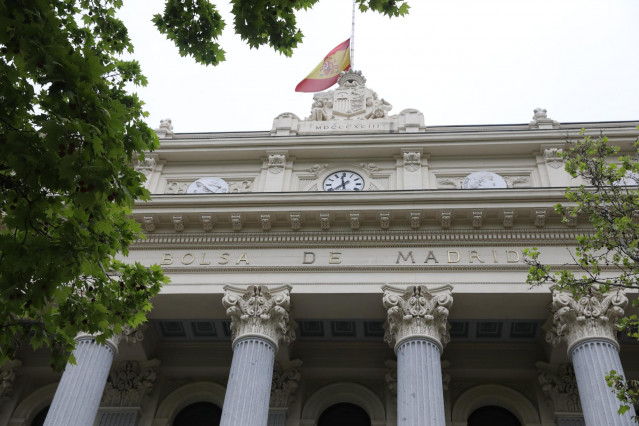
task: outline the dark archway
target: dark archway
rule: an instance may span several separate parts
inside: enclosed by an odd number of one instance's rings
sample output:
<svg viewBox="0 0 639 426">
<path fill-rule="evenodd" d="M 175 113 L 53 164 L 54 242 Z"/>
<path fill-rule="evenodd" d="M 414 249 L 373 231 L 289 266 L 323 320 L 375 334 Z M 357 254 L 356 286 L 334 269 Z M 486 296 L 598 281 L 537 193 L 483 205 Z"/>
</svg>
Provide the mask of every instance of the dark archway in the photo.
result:
<svg viewBox="0 0 639 426">
<path fill-rule="evenodd" d="M 521 424 L 517 417 L 509 411 L 499 406 L 484 406 L 474 411 L 468 418 L 468 426 L 521 426 Z"/>
<path fill-rule="evenodd" d="M 30 425 L 33 426 L 41 426 L 43 425 L 49 410 L 50 406 L 48 406 L 44 408 L 35 416 Z"/>
<path fill-rule="evenodd" d="M 371 426 L 371 421 L 367 412 L 360 407 L 356 405 L 348 403 L 338 403 L 327 408 L 321 415 L 318 422 L 318 426 Z"/>
<path fill-rule="evenodd" d="M 173 423 L 173 426 L 219 426 L 222 412 L 221 408 L 214 404 L 209 402 L 197 402 L 186 407 L 178 413 Z"/>
</svg>

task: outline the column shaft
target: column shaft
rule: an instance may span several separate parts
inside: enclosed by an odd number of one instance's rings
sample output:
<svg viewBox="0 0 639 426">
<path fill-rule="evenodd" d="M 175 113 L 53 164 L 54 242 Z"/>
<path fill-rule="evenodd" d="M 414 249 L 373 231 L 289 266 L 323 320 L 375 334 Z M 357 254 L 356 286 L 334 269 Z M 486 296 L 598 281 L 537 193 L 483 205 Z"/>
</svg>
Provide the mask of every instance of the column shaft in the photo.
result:
<svg viewBox="0 0 639 426">
<path fill-rule="evenodd" d="M 618 413 L 620 402 L 606 382 L 605 377 L 612 369 L 621 374 L 623 372 L 617 348 L 609 342 L 604 340 L 590 340 L 575 346 L 572 352 L 572 359 L 586 425 L 591 426 L 605 425 L 610 426 L 628 426 L 636 424 L 630 419 L 636 413 L 632 408 L 621 417 Z"/>
<path fill-rule="evenodd" d="M 264 339 L 253 337 L 239 338 L 235 343 L 233 356 L 224 403 L 220 426 L 266 426 L 268 421 L 270 394 L 275 354 L 275 349 L 272 343 Z"/>
<path fill-rule="evenodd" d="M 110 369 L 115 353 L 112 347 L 98 344 L 92 339 L 79 339 L 73 353 L 76 360 L 76 365 L 67 364 L 56 392 L 44 424 L 46 426 L 93 426 Z"/>
<path fill-rule="evenodd" d="M 440 348 L 430 340 L 417 338 L 407 340 L 400 344 L 397 350 L 397 399 L 398 405 L 397 426 L 445 426 L 443 391 L 440 354 Z"/>
</svg>

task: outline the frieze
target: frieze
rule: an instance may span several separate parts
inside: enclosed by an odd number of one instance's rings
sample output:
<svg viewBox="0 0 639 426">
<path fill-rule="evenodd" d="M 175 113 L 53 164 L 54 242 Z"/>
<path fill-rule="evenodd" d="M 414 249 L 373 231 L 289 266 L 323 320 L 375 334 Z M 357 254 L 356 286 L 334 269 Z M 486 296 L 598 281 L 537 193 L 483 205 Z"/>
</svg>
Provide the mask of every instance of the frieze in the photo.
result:
<svg viewBox="0 0 639 426">
<path fill-rule="evenodd" d="M 165 251 L 147 259 L 152 263 L 158 263 L 162 266 L 181 267 L 203 267 L 214 268 L 218 266 L 304 266 L 347 265 L 351 266 L 364 265 L 415 265 L 424 264 L 432 266 L 463 265 L 520 264 L 522 257 L 522 248 L 431 248 L 417 249 L 391 249 L 371 248 L 349 249 L 345 248 L 327 249 L 281 249 L 271 252 L 263 250 L 211 250 Z"/>
</svg>

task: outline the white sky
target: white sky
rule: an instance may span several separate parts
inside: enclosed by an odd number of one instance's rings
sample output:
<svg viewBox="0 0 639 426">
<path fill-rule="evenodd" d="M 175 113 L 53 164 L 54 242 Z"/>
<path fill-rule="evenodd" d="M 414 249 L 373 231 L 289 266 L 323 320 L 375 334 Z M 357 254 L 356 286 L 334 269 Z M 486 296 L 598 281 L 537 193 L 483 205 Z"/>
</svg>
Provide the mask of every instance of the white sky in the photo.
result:
<svg viewBox="0 0 639 426">
<path fill-rule="evenodd" d="M 408 0 L 412 10 L 407 17 L 390 19 L 371 12 L 356 14 L 355 69 L 363 71 L 368 86 L 393 105 L 392 115 L 408 107 L 424 112 L 426 125 L 528 123 L 536 106 L 547 108 L 549 117 L 562 122 L 639 120 L 639 0 Z M 126 0 L 120 15 L 128 27 L 136 50 L 135 55 L 149 81 L 146 88 L 136 88 L 150 114 L 149 123 L 154 129 L 162 118 L 172 118 L 175 132 L 270 130 L 274 116 L 289 111 L 303 118 L 309 115 L 313 94 L 293 92 L 295 87 L 323 58 L 326 53 L 350 36 L 352 3 L 348 0 L 322 0 L 310 11 L 300 13 L 297 19 L 306 38 L 290 59 L 279 55 L 268 47 L 250 50 L 234 32 L 229 3 L 217 2 L 218 8 L 228 22 L 221 41 L 228 60 L 215 67 L 197 65 L 191 58 L 180 57 L 175 46 L 157 31 L 151 21 L 152 15 L 163 11 L 163 0 Z"/>
</svg>

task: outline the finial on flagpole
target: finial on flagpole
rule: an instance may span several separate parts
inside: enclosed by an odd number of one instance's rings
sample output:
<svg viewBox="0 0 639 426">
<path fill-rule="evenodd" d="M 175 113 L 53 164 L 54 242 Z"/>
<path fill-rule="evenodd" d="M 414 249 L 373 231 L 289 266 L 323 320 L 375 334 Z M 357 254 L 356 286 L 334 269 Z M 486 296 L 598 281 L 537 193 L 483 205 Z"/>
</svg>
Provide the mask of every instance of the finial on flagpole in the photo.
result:
<svg viewBox="0 0 639 426">
<path fill-rule="evenodd" d="M 353 0 L 352 15 L 352 28 L 350 44 L 350 63 L 351 69 L 354 69 L 354 49 L 355 41 L 354 43 L 355 35 L 355 22 L 356 4 L 356 0 Z"/>
</svg>

